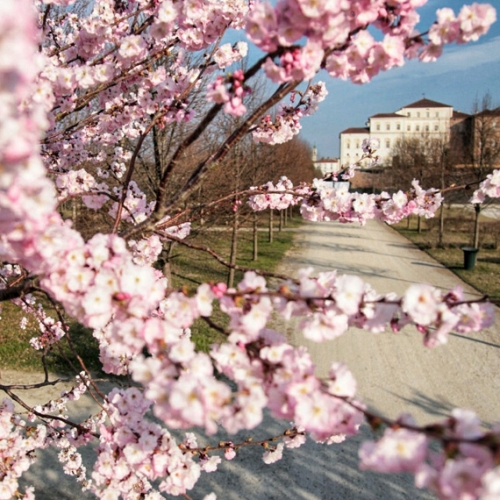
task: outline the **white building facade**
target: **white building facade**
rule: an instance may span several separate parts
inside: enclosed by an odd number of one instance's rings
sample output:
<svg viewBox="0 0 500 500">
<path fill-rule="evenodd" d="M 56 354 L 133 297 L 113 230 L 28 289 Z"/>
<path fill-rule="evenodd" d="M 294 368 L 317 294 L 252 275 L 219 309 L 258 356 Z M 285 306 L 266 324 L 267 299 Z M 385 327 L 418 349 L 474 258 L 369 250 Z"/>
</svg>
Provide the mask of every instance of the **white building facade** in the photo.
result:
<svg viewBox="0 0 500 500">
<path fill-rule="evenodd" d="M 330 173 L 337 173 L 340 169 L 340 162 L 338 158 L 324 158 L 318 159 L 318 155 L 316 146 L 314 146 L 312 152 L 312 161 L 315 168 L 320 170 L 323 176 L 324 176 Z"/>
<path fill-rule="evenodd" d="M 398 139 L 425 137 L 450 141 L 450 127 L 459 119 L 465 119 L 467 115 L 455 112 L 451 106 L 424 98 L 406 106 L 393 113 L 381 113 L 369 117 L 366 128 L 349 128 L 340 133 L 340 165 L 345 166 L 360 161 L 363 155 L 362 144 L 364 139 L 377 139 L 381 145 L 377 153 L 379 159 L 379 164 L 384 164 L 391 156 L 391 152 Z"/>
</svg>

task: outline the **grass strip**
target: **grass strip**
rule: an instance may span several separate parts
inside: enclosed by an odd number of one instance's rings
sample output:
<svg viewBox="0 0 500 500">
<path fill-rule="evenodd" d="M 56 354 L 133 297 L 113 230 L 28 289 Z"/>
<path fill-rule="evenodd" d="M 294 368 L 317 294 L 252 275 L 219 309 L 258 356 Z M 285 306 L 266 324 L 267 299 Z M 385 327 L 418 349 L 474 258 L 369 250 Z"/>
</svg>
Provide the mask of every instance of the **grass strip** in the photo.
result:
<svg viewBox="0 0 500 500">
<path fill-rule="evenodd" d="M 464 269 L 464 259 L 462 247 L 470 247 L 473 233 L 474 217 L 473 213 L 465 208 L 445 207 L 445 212 L 443 242 L 439 245 L 439 222 L 437 217 L 429 220 L 422 219 L 420 233 L 418 229 L 418 222 L 416 217 L 411 217 L 410 222 L 404 221 L 393 226 L 397 231 L 457 275 L 465 282 L 480 292 L 495 300 L 500 300 L 500 221 L 481 216 L 480 221 L 480 249 L 478 253 L 476 266 L 470 270 Z"/>
</svg>

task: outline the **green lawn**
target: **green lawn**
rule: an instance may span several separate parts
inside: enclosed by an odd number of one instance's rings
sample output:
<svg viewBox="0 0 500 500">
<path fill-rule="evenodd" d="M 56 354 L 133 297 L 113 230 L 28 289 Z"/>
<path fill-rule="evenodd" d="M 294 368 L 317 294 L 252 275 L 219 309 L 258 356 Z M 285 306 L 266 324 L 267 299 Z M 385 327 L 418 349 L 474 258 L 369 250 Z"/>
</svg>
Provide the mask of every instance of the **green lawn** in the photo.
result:
<svg viewBox="0 0 500 500">
<path fill-rule="evenodd" d="M 481 216 L 480 223 L 480 249 L 477 255 L 477 263 L 473 270 L 464 270 L 464 257 L 461 248 L 471 246 L 473 226 L 473 213 L 469 210 L 458 208 L 445 208 L 445 226 L 443 245 L 438 246 L 438 218 L 421 221 L 421 232 L 417 232 L 417 217 L 411 217 L 409 226 L 406 220 L 392 227 L 455 273 L 464 281 L 494 300 L 500 300 L 500 221 Z"/>
</svg>

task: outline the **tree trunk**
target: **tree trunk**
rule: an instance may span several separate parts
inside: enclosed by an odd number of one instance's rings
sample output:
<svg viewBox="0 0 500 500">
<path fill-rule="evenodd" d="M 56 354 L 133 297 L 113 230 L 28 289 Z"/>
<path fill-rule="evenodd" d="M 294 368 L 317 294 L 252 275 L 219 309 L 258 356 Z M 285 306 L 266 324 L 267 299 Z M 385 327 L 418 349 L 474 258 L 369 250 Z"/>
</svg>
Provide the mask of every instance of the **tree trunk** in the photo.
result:
<svg viewBox="0 0 500 500">
<path fill-rule="evenodd" d="M 442 203 L 440 208 L 439 219 L 439 224 L 438 243 L 438 247 L 443 247 L 444 225 L 444 212 L 445 208 L 444 203 Z"/>
<path fill-rule="evenodd" d="M 162 177 L 162 170 L 160 153 L 158 141 L 158 134 L 157 127 L 153 125 L 153 140 L 154 158 L 156 178 L 156 181 L 159 182 Z"/>
<path fill-rule="evenodd" d="M 284 217 L 283 210 L 280 210 L 279 213 L 279 225 L 278 229 L 280 233 L 281 232 L 283 228 L 284 223 L 283 225 Z"/>
<path fill-rule="evenodd" d="M 258 217 L 257 212 L 254 212 L 253 217 L 253 261 L 257 261 L 258 259 Z"/>
<path fill-rule="evenodd" d="M 445 209 L 444 198 L 443 198 L 440 209 L 439 220 L 438 246 L 439 247 L 443 247 L 444 239 L 444 213 Z M 441 190 L 445 189 L 445 153 L 443 153 L 441 157 L 441 180 L 440 178 L 441 184 Z"/>
<path fill-rule="evenodd" d="M 268 238 L 269 243 L 272 243 L 273 241 L 273 209 L 269 209 L 269 240 Z"/>
<path fill-rule="evenodd" d="M 473 243 L 473 248 L 479 248 L 479 219 L 481 210 L 481 206 L 480 204 L 476 204 L 474 205 L 475 211 L 474 228 Z"/>
<path fill-rule="evenodd" d="M 420 233 L 421 233 L 421 216 L 418 216 L 417 221 L 417 232 Z"/>
<path fill-rule="evenodd" d="M 166 251 L 165 263 L 164 263 L 162 271 L 167 280 L 167 287 L 172 287 L 172 271 L 171 260 L 175 243 L 176 242 L 171 242 L 168 244 L 168 248 Z"/>
<path fill-rule="evenodd" d="M 234 283 L 235 275 L 235 271 L 234 267 L 236 264 L 237 242 L 237 235 L 238 229 L 239 215 L 238 211 L 234 212 L 232 230 L 230 255 L 229 262 L 231 265 L 229 272 L 227 284 L 229 288 L 233 287 Z"/>
<path fill-rule="evenodd" d="M 407 220 L 407 228 L 409 231 L 411 224 L 411 215 L 408 215 Z"/>
<path fill-rule="evenodd" d="M 287 227 L 288 211 L 288 210 L 286 207 L 283 212 L 284 212 L 284 227 Z"/>
</svg>

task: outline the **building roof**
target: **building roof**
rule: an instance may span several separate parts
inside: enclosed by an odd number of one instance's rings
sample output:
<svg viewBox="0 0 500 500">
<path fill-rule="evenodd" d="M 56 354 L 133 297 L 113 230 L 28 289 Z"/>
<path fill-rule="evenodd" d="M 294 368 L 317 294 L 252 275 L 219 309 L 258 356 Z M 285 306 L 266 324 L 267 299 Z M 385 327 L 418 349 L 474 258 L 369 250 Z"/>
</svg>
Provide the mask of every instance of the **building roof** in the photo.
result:
<svg viewBox="0 0 500 500">
<path fill-rule="evenodd" d="M 370 118 L 395 118 L 393 117 L 400 118 L 401 120 L 401 115 L 400 115 L 396 113 L 380 113 L 370 116 Z"/>
<path fill-rule="evenodd" d="M 442 107 L 451 108 L 452 106 L 441 103 L 425 98 L 423 98 L 423 99 L 402 107 L 401 109 L 406 108 L 431 108 Z"/>
<path fill-rule="evenodd" d="M 339 159 L 337 158 L 322 158 L 313 162 L 314 163 L 335 163 L 339 161 Z"/>
<path fill-rule="evenodd" d="M 455 111 L 454 109 L 452 117 L 455 119 L 462 118 L 466 118 L 470 116 L 470 115 L 467 114 L 459 111 Z"/>
<path fill-rule="evenodd" d="M 340 132 L 340 134 L 350 133 L 351 134 L 368 134 L 369 132 L 369 128 L 365 127 L 366 128 L 355 127 L 351 127 Z"/>
<path fill-rule="evenodd" d="M 492 110 L 488 109 L 483 110 L 476 113 L 475 116 L 499 116 L 500 114 L 500 108 L 496 108 Z"/>
</svg>

